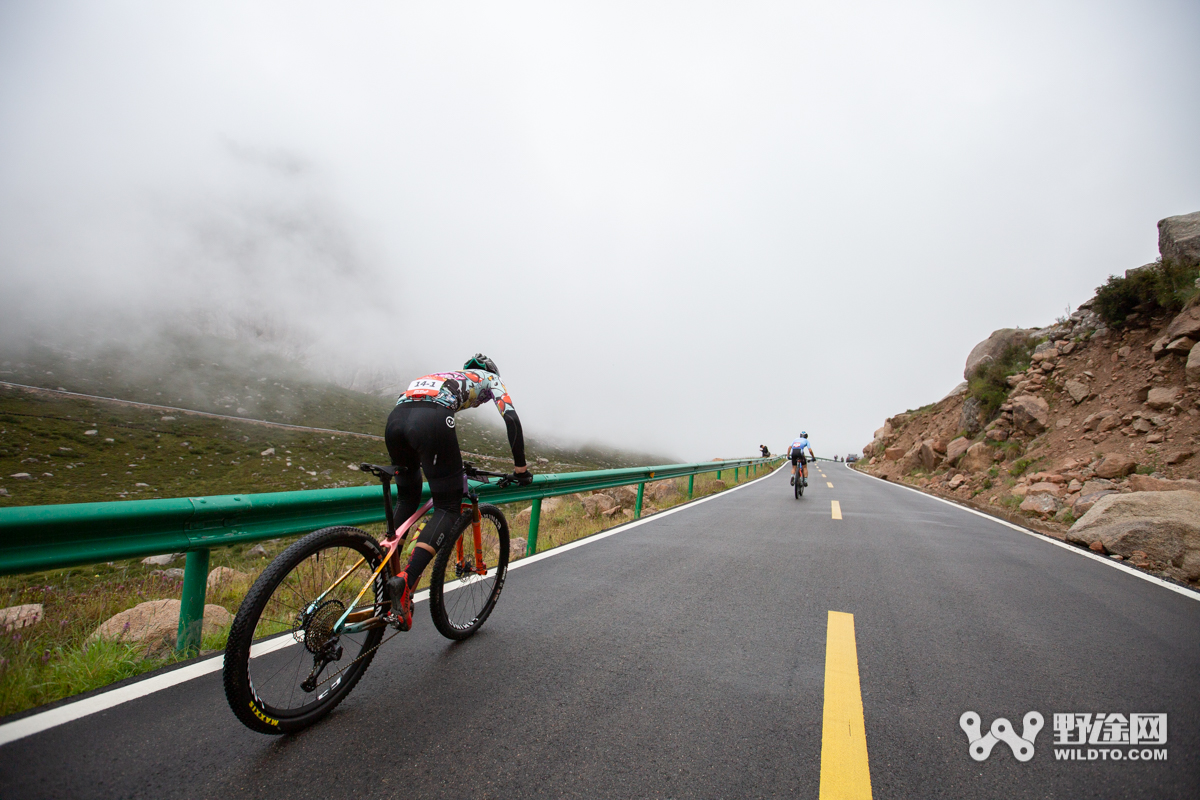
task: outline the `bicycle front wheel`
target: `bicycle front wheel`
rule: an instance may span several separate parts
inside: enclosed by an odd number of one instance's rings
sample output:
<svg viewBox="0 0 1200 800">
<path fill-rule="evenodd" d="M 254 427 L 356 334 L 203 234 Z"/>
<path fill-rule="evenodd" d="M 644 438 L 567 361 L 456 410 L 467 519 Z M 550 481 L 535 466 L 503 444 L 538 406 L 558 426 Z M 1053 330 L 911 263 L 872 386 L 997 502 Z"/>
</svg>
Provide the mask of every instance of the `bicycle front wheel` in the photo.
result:
<svg viewBox="0 0 1200 800">
<path fill-rule="evenodd" d="M 333 527 L 316 531 L 293 544 L 268 566 L 251 588 L 236 616 L 227 641 L 223 678 L 227 699 L 235 715 L 250 729 L 267 734 L 291 733 L 313 724 L 341 702 L 364 674 L 385 631 L 381 616 L 386 610 L 383 576 L 372 577 L 384 557 L 380 547 L 370 535 L 353 527 Z M 350 633 L 337 623 L 352 605 Z"/>
<path fill-rule="evenodd" d="M 503 513 L 495 505 L 479 505 L 480 521 L 477 530 L 471 513 L 464 513 L 435 558 L 430 585 L 430 610 L 436 628 L 445 637 L 456 640 L 466 639 L 477 631 L 493 610 L 503 587 L 509 561 L 509 529 Z"/>
</svg>

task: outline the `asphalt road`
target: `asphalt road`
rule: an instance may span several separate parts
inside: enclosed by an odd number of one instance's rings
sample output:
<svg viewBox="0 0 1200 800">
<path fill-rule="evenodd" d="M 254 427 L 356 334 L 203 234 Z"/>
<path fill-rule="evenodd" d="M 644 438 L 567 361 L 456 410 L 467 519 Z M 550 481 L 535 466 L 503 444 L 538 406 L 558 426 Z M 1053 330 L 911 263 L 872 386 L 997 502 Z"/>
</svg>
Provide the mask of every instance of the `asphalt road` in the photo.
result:
<svg viewBox="0 0 1200 800">
<path fill-rule="evenodd" d="M 0 798 L 464 798 L 691 798 L 818 797 L 821 776 L 822 718 L 828 611 L 853 613 L 872 791 L 876 798 L 1195 798 L 1200 777 L 1200 602 L 989 519 L 833 464 L 825 464 L 802 500 L 793 499 L 785 472 L 511 572 L 498 608 L 478 636 L 457 645 L 439 637 L 420 603 L 414 629 L 383 648 L 357 690 L 324 722 L 293 737 L 267 737 L 245 730 L 229 712 L 217 672 L 0 747 Z M 1053 713 L 1167 713 L 1167 761 L 1062 761 L 1054 759 Z M 972 760 L 958 719 L 968 709 L 982 716 L 984 730 L 999 716 L 1016 722 L 1033 709 L 1045 716 L 1033 759 L 1022 764 L 1002 742 L 983 763 Z"/>
</svg>

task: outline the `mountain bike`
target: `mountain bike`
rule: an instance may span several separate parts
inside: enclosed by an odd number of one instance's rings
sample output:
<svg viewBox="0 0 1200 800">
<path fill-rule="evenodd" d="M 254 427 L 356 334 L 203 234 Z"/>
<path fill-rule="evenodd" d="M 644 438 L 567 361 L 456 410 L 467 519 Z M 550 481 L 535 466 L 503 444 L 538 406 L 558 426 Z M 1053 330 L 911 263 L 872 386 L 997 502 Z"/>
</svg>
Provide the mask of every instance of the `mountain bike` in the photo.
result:
<svg viewBox="0 0 1200 800">
<path fill-rule="evenodd" d="M 803 496 L 804 491 L 802 465 L 796 472 L 794 482 L 794 495 L 796 499 L 798 499 Z"/>
<path fill-rule="evenodd" d="M 380 541 L 358 528 L 337 525 L 312 532 L 291 545 L 264 570 L 247 594 L 233 622 L 226 647 L 223 675 L 226 697 L 236 717 L 252 730 L 270 735 L 299 731 L 327 715 L 344 699 L 362 677 L 379 647 L 398 633 L 395 626 L 385 588 L 387 580 L 403 570 L 401 559 L 406 541 L 432 507 L 432 499 L 397 527 L 390 495 L 395 467 L 361 464 L 360 469 L 381 478 L 386 516 L 386 535 Z M 463 512 L 433 560 L 429 589 L 430 610 L 435 627 L 445 637 L 462 641 L 477 632 L 495 607 L 505 581 L 509 559 L 509 527 L 501 510 L 491 504 L 481 504 L 467 477 L 486 484 L 489 478 L 499 478 L 498 486 L 513 484 L 516 476 L 479 470 L 465 463 Z"/>
</svg>

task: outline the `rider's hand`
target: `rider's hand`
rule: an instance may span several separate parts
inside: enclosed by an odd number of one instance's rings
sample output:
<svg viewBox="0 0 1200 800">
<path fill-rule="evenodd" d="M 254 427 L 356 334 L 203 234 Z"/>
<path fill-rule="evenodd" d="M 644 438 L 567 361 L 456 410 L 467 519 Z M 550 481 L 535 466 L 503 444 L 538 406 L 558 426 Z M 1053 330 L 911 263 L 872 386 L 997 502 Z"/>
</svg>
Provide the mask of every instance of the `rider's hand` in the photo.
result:
<svg viewBox="0 0 1200 800">
<path fill-rule="evenodd" d="M 513 473 L 519 486 L 526 486 L 531 485 L 533 481 L 533 474 L 527 470 Z"/>
</svg>

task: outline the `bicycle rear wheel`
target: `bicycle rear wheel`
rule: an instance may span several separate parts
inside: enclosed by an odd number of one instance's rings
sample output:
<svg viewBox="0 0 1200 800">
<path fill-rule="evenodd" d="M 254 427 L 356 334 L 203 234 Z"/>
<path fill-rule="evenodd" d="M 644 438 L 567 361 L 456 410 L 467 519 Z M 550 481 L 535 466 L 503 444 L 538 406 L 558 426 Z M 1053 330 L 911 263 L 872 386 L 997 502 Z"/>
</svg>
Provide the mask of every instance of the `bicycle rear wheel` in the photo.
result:
<svg viewBox="0 0 1200 800">
<path fill-rule="evenodd" d="M 797 471 L 794 484 L 795 498 L 798 499 L 802 497 L 804 489 L 802 472 L 798 469 Z"/>
<path fill-rule="evenodd" d="M 493 610 L 504 584 L 509 560 L 509 529 L 503 513 L 495 506 L 484 504 L 479 506 L 481 520 L 478 540 L 476 536 L 471 512 L 463 514 L 435 558 L 430 585 L 430 611 L 436 628 L 445 637 L 456 640 L 466 639 L 477 631 Z"/>
<path fill-rule="evenodd" d="M 271 563 L 252 586 L 235 618 L 227 643 L 223 676 L 227 699 L 237 718 L 254 731 L 270 734 L 291 733 L 313 724 L 341 702 L 364 674 L 385 632 L 383 622 L 355 633 L 335 633 L 334 626 L 365 586 L 366 591 L 355 607 L 355 619 L 364 620 L 383 615 L 385 596 L 383 576 L 371 577 L 384 555 L 374 538 L 353 527 L 333 527 L 316 531 L 293 544 Z"/>
</svg>

